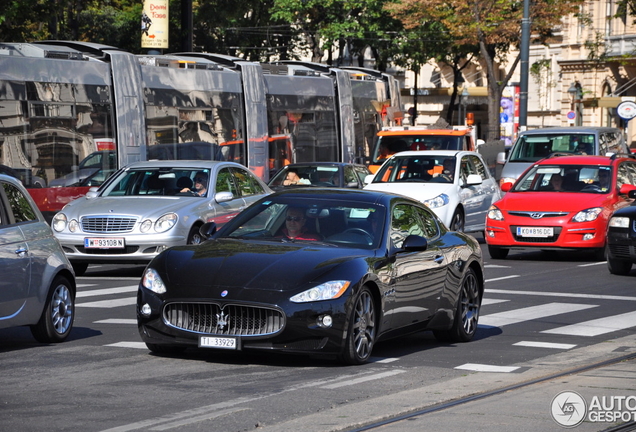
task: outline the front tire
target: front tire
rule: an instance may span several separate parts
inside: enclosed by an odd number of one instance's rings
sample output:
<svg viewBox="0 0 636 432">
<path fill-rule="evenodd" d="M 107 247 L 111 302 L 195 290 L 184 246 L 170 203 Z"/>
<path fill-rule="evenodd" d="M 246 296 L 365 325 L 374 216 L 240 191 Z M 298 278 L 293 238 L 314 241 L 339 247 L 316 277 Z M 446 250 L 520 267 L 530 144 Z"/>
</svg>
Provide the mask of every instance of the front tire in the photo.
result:
<svg viewBox="0 0 636 432">
<path fill-rule="evenodd" d="M 37 324 L 30 327 L 32 334 L 36 340 L 42 343 L 58 343 L 64 341 L 69 335 L 73 325 L 74 320 L 75 298 L 72 285 L 66 277 L 58 276 L 54 280 L 50 287 L 46 302 L 41 316 Z"/>
<path fill-rule="evenodd" d="M 194 225 L 191 229 L 188 235 L 187 242 L 188 245 L 193 244 L 197 245 L 201 243 L 203 240 L 203 238 L 200 233 L 199 228 L 200 230 L 200 225 Z"/>
<path fill-rule="evenodd" d="M 454 231 L 463 232 L 465 228 L 465 222 L 464 215 L 461 209 L 457 209 L 453 215 L 450 225 L 449 230 Z"/>
<path fill-rule="evenodd" d="M 88 263 L 71 263 L 75 274 L 77 276 L 83 276 L 87 270 L 87 269 L 89 265 Z"/>
<path fill-rule="evenodd" d="M 450 330 L 440 331 L 434 331 L 435 336 L 439 341 L 466 342 L 472 340 L 477 330 L 480 308 L 482 300 L 482 291 L 478 279 L 474 270 L 469 267 L 462 281 L 453 324 Z"/>
<path fill-rule="evenodd" d="M 620 275 L 627 275 L 630 273 L 632 266 L 632 262 L 628 261 L 613 259 L 608 257 L 607 261 L 607 265 L 608 269 L 611 274 Z"/>
<path fill-rule="evenodd" d="M 353 309 L 350 316 L 344 351 L 341 357 L 343 363 L 351 365 L 357 365 L 365 363 L 369 359 L 376 340 L 377 324 L 376 310 L 373 297 L 369 288 L 363 287 L 355 300 Z"/>
<path fill-rule="evenodd" d="M 489 245 L 488 248 L 489 255 L 490 255 L 492 259 L 504 259 L 508 256 L 509 250 L 509 249 L 492 246 Z"/>
</svg>

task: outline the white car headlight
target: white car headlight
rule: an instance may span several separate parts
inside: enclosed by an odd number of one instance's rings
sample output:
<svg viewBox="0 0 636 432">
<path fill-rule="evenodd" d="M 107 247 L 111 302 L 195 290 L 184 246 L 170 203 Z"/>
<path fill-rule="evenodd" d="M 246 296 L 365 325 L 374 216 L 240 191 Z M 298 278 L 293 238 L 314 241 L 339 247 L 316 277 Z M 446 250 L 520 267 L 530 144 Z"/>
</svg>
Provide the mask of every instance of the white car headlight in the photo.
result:
<svg viewBox="0 0 636 432">
<path fill-rule="evenodd" d="M 158 294 L 162 294 L 166 292 L 166 288 L 162 280 L 158 274 L 155 270 L 151 268 L 147 268 L 144 273 L 141 282 L 143 287 Z"/>
<path fill-rule="evenodd" d="M 448 204 L 449 203 L 449 199 L 448 195 L 444 194 L 441 194 L 436 197 L 431 199 L 425 200 L 423 202 L 425 205 L 432 209 L 434 208 L 438 208 Z"/>
<path fill-rule="evenodd" d="M 155 232 L 161 233 L 169 230 L 176 224 L 178 220 L 178 216 L 174 213 L 170 213 L 160 217 L 155 223 Z"/>
<path fill-rule="evenodd" d="M 504 217 L 501 211 L 496 206 L 492 205 L 489 209 L 486 217 L 492 220 L 500 221 L 504 220 Z"/>
<path fill-rule="evenodd" d="M 79 230 L 79 224 L 77 220 L 75 219 L 73 219 L 69 222 L 68 227 L 69 231 L 74 233 Z"/>
<path fill-rule="evenodd" d="M 609 222 L 609 226 L 611 227 L 618 228 L 629 228 L 629 218 L 627 217 L 621 217 L 615 216 L 617 217 L 612 217 Z"/>
<path fill-rule="evenodd" d="M 140 232 L 144 233 L 149 231 L 151 229 L 152 225 L 152 221 L 148 219 L 145 219 L 140 225 Z"/>
<path fill-rule="evenodd" d="M 602 208 L 596 207 L 597 208 L 592 208 L 580 211 L 571 219 L 575 222 L 582 222 L 593 221 L 597 219 L 598 215 L 602 212 Z"/>
<path fill-rule="evenodd" d="M 54 217 L 52 221 L 52 225 L 53 229 L 57 232 L 62 232 L 65 228 L 67 224 L 67 218 L 65 214 L 61 213 L 57 213 Z"/>
<path fill-rule="evenodd" d="M 339 298 L 346 290 L 350 284 L 351 281 L 337 280 L 324 283 L 305 291 L 291 297 L 290 300 L 295 303 L 300 303 L 327 300 Z"/>
</svg>

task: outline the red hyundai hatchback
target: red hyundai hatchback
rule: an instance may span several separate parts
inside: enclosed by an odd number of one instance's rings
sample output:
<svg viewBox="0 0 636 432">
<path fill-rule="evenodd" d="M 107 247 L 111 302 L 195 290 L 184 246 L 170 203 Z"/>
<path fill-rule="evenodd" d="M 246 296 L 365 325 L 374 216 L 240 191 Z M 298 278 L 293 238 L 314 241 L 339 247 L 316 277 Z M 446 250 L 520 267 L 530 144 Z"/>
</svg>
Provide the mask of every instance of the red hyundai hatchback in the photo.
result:
<svg viewBox="0 0 636 432">
<path fill-rule="evenodd" d="M 506 259 L 510 248 L 537 248 L 543 250 L 587 250 L 594 253 L 598 260 L 604 259 L 607 225 L 612 212 L 633 202 L 626 194 L 636 188 L 636 155 L 590 156 L 565 156 L 553 155 L 534 164 L 514 183 L 504 183 L 501 190 L 507 193 L 503 198 L 491 206 L 487 214 L 485 237 L 490 255 L 493 259 Z"/>
</svg>

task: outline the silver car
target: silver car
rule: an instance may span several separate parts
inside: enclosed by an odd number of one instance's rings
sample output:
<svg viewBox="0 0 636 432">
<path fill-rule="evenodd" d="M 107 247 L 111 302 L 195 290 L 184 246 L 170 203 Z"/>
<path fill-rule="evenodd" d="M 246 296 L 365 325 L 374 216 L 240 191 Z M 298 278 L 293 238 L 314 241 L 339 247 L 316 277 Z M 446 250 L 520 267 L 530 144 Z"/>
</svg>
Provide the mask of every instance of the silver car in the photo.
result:
<svg viewBox="0 0 636 432">
<path fill-rule="evenodd" d="M 73 271 L 70 263 L 45 220 L 21 182 L 10 176 L 0 174 L 0 328 L 20 326 L 29 326 L 35 339 L 44 343 L 55 343 L 64 341 L 72 330 L 74 318 L 76 286 Z"/>
<path fill-rule="evenodd" d="M 52 226 L 55 234 L 78 275 L 83 274 L 90 263 L 123 263 L 136 264 L 147 263 L 162 251 L 173 246 L 189 244 L 198 244 L 201 240 L 199 229 L 203 223 L 212 221 L 221 226 L 256 200 L 272 192 L 266 184 L 245 167 L 233 162 L 207 161 L 155 161 L 132 163 L 111 176 L 99 189 L 91 189 L 86 196 L 69 203 L 53 217 Z"/>
</svg>

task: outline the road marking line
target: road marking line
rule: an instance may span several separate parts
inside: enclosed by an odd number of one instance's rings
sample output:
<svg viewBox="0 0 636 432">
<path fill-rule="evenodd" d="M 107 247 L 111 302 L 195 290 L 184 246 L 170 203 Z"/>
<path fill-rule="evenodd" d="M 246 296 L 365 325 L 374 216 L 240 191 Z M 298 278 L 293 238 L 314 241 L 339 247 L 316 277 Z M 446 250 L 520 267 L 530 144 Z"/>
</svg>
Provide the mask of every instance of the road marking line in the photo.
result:
<svg viewBox="0 0 636 432">
<path fill-rule="evenodd" d="M 320 387 L 320 388 L 325 389 L 335 389 L 341 387 L 353 385 L 364 382 L 383 378 L 399 374 L 406 372 L 405 370 L 392 370 L 394 371 L 389 371 L 372 375 L 349 380 Z"/>
<path fill-rule="evenodd" d="M 527 291 L 504 290 L 498 289 L 486 289 L 485 292 L 491 294 L 504 294 L 527 295 L 547 296 L 562 297 L 581 299 L 590 299 L 613 300 L 617 300 L 636 301 L 636 297 L 632 296 L 622 296 L 600 295 L 573 293 L 549 292 Z"/>
<path fill-rule="evenodd" d="M 96 321 L 93 323 L 98 324 L 137 324 L 137 320 L 135 319 L 118 319 L 112 318 L 114 319 L 108 319 Z"/>
<path fill-rule="evenodd" d="M 617 315 L 578 323 L 573 325 L 569 325 L 549 330 L 543 331 L 541 333 L 578 336 L 595 336 L 629 328 L 636 327 L 636 311 Z"/>
<path fill-rule="evenodd" d="M 399 358 L 385 358 L 378 360 L 373 360 L 373 358 L 371 358 L 370 361 L 374 363 L 389 363 L 394 362 L 399 360 Z"/>
<path fill-rule="evenodd" d="M 94 286 L 98 286 L 100 284 L 76 284 L 76 287 L 79 288 L 90 287 Z"/>
<path fill-rule="evenodd" d="M 585 264 L 578 265 L 578 267 L 585 267 L 601 265 L 605 265 L 608 263 L 605 261 L 600 261 L 602 262 L 597 262 Z"/>
<path fill-rule="evenodd" d="M 541 305 L 518 309 L 486 315 L 479 318 L 479 327 L 485 326 L 498 327 L 533 320 L 565 313 L 578 311 L 591 308 L 597 307 L 597 305 L 588 305 L 564 303 L 549 303 Z"/>
<path fill-rule="evenodd" d="M 534 347 L 539 348 L 563 349 L 571 349 L 577 346 L 574 344 L 570 344 L 554 343 L 542 342 L 524 341 L 520 341 L 512 345 L 515 346 Z"/>
<path fill-rule="evenodd" d="M 103 308 L 111 308 L 124 306 L 135 305 L 136 303 L 136 297 L 130 297 L 126 298 L 116 299 L 110 300 L 106 300 L 93 302 L 81 303 L 76 304 L 76 307 Z"/>
<path fill-rule="evenodd" d="M 141 342 L 116 342 L 118 343 L 108 344 L 103 346 L 113 347 L 130 348 L 143 349 L 147 350 L 148 348 L 145 343 Z"/>
<path fill-rule="evenodd" d="M 490 279 L 486 279 L 485 282 L 492 282 L 497 281 L 504 280 L 508 279 L 522 277 L 519 275 L 509 275 L 511 276 L 506 276 L 498 278 Z"/>
<path fill-rule="evenodd" d="M 497 299 L 483 299 L 482 302 L 482 306 L 506 302 L 510 301 L 511 300 Z"/>
<path fill-rule="evenodd" d="M 494 264 L 485 264 L 484 267 L 487 268 L 511 268 L 511 266 L 507 266 Z"/>
<path fill-rule="evenodd" d="M 480 372 L 494 372 L 507 373 L 512 372 L 520 368 L 519 367 L 509 366 L 499 366 L 480 364 L 476 364 L 469 363 L 456 367 L 453 369 L 466 370 Z"/>
<path fill-rule="evenodd" d="M 76 295 L 77 298 L 115 294 L 131 292 L 136 292 L 138 289 L 138 285 L 132 285 L 134 286 L 129 286 L 110 288 L 101 289 L 78 292 Z"/>
</svg>

